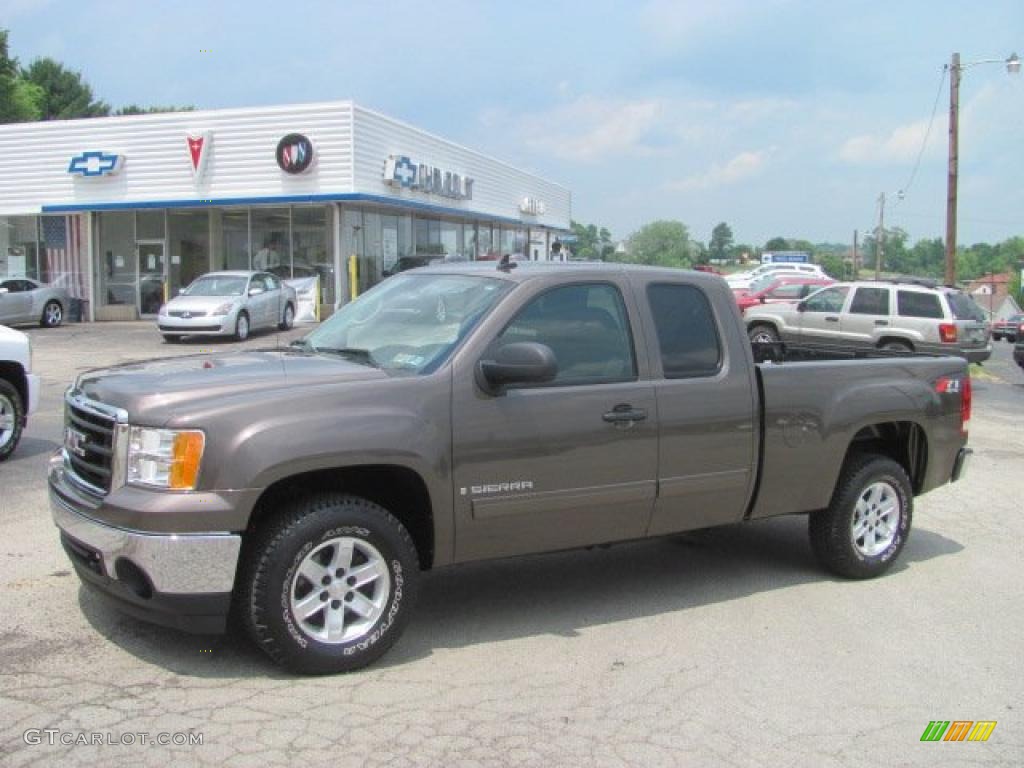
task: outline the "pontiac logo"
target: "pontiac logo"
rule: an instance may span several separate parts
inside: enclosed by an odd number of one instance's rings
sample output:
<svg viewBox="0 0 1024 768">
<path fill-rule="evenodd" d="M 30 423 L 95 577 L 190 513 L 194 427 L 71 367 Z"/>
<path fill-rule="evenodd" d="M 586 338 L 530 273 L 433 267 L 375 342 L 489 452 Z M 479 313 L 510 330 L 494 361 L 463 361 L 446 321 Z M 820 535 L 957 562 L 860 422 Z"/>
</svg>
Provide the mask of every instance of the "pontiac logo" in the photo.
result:
<svg viewBox="0 0 1024 768">
<path fill-rule="evenodd" d="M 86 451 L 88 444 L 88 436 L 82 432 L 68 426 L 66 430 L 65 442 L 67 449 L 76 455 L 82 458 L 86 457 Z"/>
</svg>

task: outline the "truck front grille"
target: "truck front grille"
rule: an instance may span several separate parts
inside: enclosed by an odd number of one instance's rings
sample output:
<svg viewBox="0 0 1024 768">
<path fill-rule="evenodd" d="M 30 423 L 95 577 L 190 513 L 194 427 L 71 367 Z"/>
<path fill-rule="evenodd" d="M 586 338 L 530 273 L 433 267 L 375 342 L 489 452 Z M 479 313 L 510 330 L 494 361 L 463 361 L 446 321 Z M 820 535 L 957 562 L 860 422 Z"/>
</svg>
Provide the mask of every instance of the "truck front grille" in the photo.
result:
<svg viewBox="0 0 1024 768">
<path fill-rule="evenodd" d="M 65 400 L 65 425 L 64 454 L 65 466 L 72 478 L 87 490 L 103 495 L 111 491 L 119 465 L 119 448 L 126 430 L 126 418 L 119 418 L 120 411 L 86 399 L 79 394 L 69 393 Z"/>
</svg>

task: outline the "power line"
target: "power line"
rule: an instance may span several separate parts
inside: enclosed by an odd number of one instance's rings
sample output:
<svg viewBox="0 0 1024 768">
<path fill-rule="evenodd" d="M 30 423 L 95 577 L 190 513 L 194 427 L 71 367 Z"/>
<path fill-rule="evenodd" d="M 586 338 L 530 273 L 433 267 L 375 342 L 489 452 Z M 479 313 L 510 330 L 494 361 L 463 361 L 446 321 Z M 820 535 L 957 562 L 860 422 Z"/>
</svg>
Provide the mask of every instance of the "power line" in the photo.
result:
<svg viewBox="0 0 1024 768">
<path fill-rule="evenodd" d="M 938 106 L 946 76 L 948 67 L 944 66 L 941 71 L 940 82 L 936 94 L 931 115 L 915 164 L 907 182 L 898 192 L 898 200 L 902 202 L 916 178 L 924 152 L 925 151 L 936 115 Z"/>
</svg>

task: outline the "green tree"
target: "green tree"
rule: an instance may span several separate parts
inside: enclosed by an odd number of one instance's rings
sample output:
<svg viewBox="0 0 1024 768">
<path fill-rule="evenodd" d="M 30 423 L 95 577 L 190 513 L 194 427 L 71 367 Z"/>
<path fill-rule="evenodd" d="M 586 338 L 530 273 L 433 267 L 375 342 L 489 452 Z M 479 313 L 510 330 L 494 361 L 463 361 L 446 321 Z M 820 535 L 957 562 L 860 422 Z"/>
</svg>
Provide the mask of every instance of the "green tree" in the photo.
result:
<svg viewBox="0 0 1024 768">
<path fill-rule="evenodd" d="M 572 246 L 573 254 L 586 260 L 605 260 L 611 255 L 615 247 L 611 239 L 611 235 L 608 229 L 604 227 L 599 228 L 593 224 L 585 225 L 576 221 L 571 221 L 571 229 L 576 238 L 576 242 Z"/>
<path fill-rule="evenodd" d="M 790 249 L 790 245 L 786 238 L 780 237 L 774 237 L 765 244 L 763 251 L 782 251 Z"/>
<path fill-rule="evenodd" d="M 842 257 L 834 253 L 824 253 L 816 256 L 816 261 L 829 276 L 835 279 L 840 280 L 847 279 L 847 267 Z"/>
<path fill-rule="evenodd" d="M 41 113 L 40 118 L 44 120 L 65 119 L 104 116 L 110 114 L 110 106 L 104 102 L 94 99 L 92 89 L 83 79 L 81 74 L 67 69 L 61 63 L 49 58 L 41 58 L 36 60 L 21 74 L 24 79 L 42 89 Z"/>
<path fill-rule="evenodd" d="M 722 222 L 714 227 L 708 247 L 708 252 L 710 259 L 719 260 L 725 260 L 728 256 L 728 250 L 733 244 L 733 232 L 726 222 Z"/>
<path fill-rule="evenodd" d="M 671 220 L 659 220 L 647 224 L 630 236 L 628 248 L 624 260 L 632 263 L 674 267 L 686 267 L 692 264 L 688 229 L 682 222 Z"/>
<path fill-rule="evenodd" d="M 117 109 L 113 114 L 117 116 L 134 115 L 188 111 L 194 111 L 195 107 L 191 105 L 175 106 L 175 105 L 143 107 L 135 104 L 131 104 Z"/>
<path fill-rule="evenodd" d="M 17 60 L 9 56 L 8 41 L 8 31 L 0 28 L 0 123 L 20 122 L 39 119 L 42 90 L 25 80 L 21 76 Z"/>
</svg>

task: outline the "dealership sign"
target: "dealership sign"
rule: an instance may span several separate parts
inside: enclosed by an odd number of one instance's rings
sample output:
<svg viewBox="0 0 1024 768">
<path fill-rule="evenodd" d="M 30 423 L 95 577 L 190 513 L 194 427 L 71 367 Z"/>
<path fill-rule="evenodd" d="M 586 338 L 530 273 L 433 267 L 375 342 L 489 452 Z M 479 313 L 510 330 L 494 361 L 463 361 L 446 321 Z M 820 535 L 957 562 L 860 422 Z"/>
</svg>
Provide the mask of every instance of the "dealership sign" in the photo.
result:
<svg viewBox="0 0 1024 768">
<path fill-rule="evenodd" d="M 69 174 L 90 178 L 116 174 L 124 164 L 125 155 L 116 153 L 109 153 L 102 151 L 86 151 L 71 158 L 67 171 Z"/>
<path fill-rule="evenodd" d="M 389 155 L 386 161 L 384 171 L 384 182 L 393 187 L 418 190 L 425 193 L 455 199 L 472 199 L 474 179 L 430 164 L 412 161 L 408 156 Z"/>
<path fill-rule="evenodd" d="M 545 214 L 546 207 L 544 202 L 535 198 L 529 197 L 524 197 L 520 202 L 519 210 L 524 214 L 536 216 Z"/>
<path fill-rule="evenodd" d="M 301 174 L 310 168 L 314 159 L 314 147 L 310 139 L 301 134 L 292 133 L 283 137 L 278 143 L 276 151 L 276 158 L 278 166 L 288 174 Z"/>
<path fill-rule="evenodd" d="M 205 170 L 212 143 L 212 135 L 209 131 L 187 134 L 186 140 L 193 177 L 196 181 L 200 180 Z"/>
</svg>

